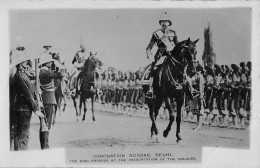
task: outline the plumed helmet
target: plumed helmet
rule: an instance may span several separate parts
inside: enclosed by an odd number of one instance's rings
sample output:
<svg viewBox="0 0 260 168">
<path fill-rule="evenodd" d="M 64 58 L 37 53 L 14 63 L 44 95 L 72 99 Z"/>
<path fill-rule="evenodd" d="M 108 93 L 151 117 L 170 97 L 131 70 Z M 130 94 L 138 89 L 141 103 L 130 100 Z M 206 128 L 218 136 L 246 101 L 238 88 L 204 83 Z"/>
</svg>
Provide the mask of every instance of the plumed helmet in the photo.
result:
<svg viewBox="0 0 260 168">
<path fill-rule="evenodd" d="M 221 65 L 221 68 L 222 72 L 225 72 L 225 65 Z"/>
<path fill-rule="evenodd" d="M 202 74 L 204 71 L 204 70 L 201 64 L 200 65 L 199 61 L 196 67 L 196 70 L 201 72 Z"/>
<path fill-rule="evenodd" d="M 227 74 L 231 71 L 229 66 L 227 65 L 225 65 L 225 69 Z"/>
<path fill-rule="evenodd" d="M 170 23 L 169 26 L 173 25 L 172 24 L 172 23 L 168 14 L 166 13 L 168 12 L 163 12 L 160 17 L 159 22 L 160 25 L 162 21 L 168 21 Z"/>
<path fill-rule="evenodd" d="M 241 69 L 245 69 L 246 64 L 244 63 L 246 62 L 242 62 L 238 65 L 240 65 Z"/>
<path fill-rule="evenodd" d="M 251 70 L 252 66 L 251 68 L 252 64 L 251 66 L 251 61 L 248 61 L 246 66 L 248 67 L 249 71 L 251 71 Z"/>
<path fill-rule="evenodd" d="M 205 69 L 208 75 L 212 75 L 213 77 L 214 74 L 213 69 L 208 66 L 205 66 Z"/>
<path fill-rule="evenodd" d="M 239 73 L 239 67 L 235 64 L 231 64 L 231 68 L 233 69 L 233 75 L 234 73 L 237 74 Z"/>
<path fill-rule="evenodd" d="M 247 73 L 246 69 L 246 65 L 245 62 L 242 62 L 239 64 L 241 68 L 241 73 Z"/>
<path fill-rule="evenodd" d="M 215 71 L 216 76 L 217 74 L 222 73 L 222 71 L 219 65 L 216 64 L 214 65 Z"/>
</svg>

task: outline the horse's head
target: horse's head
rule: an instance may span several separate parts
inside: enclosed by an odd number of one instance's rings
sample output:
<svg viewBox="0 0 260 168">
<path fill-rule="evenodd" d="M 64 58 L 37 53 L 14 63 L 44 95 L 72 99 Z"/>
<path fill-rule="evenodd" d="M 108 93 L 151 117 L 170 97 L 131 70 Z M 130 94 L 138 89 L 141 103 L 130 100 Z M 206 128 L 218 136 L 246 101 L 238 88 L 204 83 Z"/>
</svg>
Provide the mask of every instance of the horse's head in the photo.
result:
<svg viewBox="0 0 260 168">
<path fill-rule="evenodd" d="M 90 53 L 90 55 L 86 61 L 84 65 L 84 66 L 87 71 L 92 71 L 96 70 L 96 69 L 101 67 L 102 65 L 103 67 L 103 62 L 98 59 L 97 57 L 97 53 L 94 54 Z"/>
<path fill-rule="evenodd" d="M 196 47 L 196 43 L 200 40 L 198 39 L 194 41 L 190 40 L 190 38 L 188 38 L 188 39 L 181 42 L 177 44 L 173 51 L 174 53 L 175 58 L 182 64 L 185 66 L 183 67 L 187 67 L 187 73 L 192 76 L 196 71 L 196 56 L 197 52 Z"/>
</svg>

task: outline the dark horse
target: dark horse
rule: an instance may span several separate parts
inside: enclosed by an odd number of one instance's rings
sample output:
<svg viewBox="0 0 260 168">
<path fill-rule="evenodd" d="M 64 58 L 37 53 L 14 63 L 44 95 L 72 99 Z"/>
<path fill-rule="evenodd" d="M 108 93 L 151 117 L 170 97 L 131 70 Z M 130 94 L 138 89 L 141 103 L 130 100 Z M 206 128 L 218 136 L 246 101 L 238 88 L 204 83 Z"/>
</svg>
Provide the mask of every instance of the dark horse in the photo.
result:
<svg viewBox="0 0 260 168">
<path fill-rule="evenodd" d="M 96 54 L 91 54 L 84 64 L 84 66 L 80 75 L 81 77 L 81 83 L 80 90 L 80 94 L 73 95 L 71 96 L 74 103 L 74 108 L 75 106 L 77 119 L 78 121 L 78 116 L 81 116 L 81 112 L 82 104 L 84 105 L 84 114 L 82 120 L 83 122 L 85 119 L 85 115 L 87 110 L 86 105 L 86 100 L 89 98 L 91 98 L 92 112 L 92 118 L 93 122 L 95 122 L 94 107 L 94 103 L 97 93 L 97 82 L 98 76 L 99 78 L 97 71 L 95 70 L 104 64 L 96 57 Z M 79 110 L 79 114 L 78 112 L 76 99 L 78 96 L 79 95 L 80 95 Z"/>
<path fill-rule="evenodd" d="M 60 64 L 63 65 L 64 69 L 63 68 L 60 72 L 62 75 L 63 76 L 62 79 L 56 79 L 54 80 L 55 92 L 55 96 L 57 104 L 57 106 L 56 106 L 53 118 L 53 126 L 56 122 L 56 116 L 58 109 L 59 111 L 59 115 L 61 115 L 61 111 L 62 99 L 63 101 L 63 106 L 62 110 L 64 113 L 67 104 L 66 103 L 66 92 L 67 78 L 67 74 L 64 64 Z"/>
<path fill-rule="evenodd" d="M 154 72 L 154 80 L 153 84 L 155 99 L 147 99 L 149 110 L 149 114 L 152 121 L 151 132 L 151 138 L 159 133 L 156 124 L 156 120 L 158 113 L 163 101 L 164 101 L 167 108 L 169 112 L 169 123 L 166 129 L 164 131 L 162 136 L 167 137 L 171 128 L 172 124 L 174 120 L 174 101 L 176 101 L 177 109 L 177 115 L 176 119 L 177 127 L 176 131 L 177 143 L 181 141 L 182 139 L 180 135 L 181 111 L 184 99 L 184 93 L 187 87 L 185 83 L 185 77 L 186 71 L 195 72 L 195 65 L 194 65 L 196 58 L 196 44 L 199 39 L 195 41 L 191 41 L 189 37 L 188 40 L 185 40 L 177 44 L 173 50 L 164 60 L 162 64 L 158 66 Z M 143 88 L 144 91 L 147 92 L 150 86 L 144 85 Z"/>
</svg>

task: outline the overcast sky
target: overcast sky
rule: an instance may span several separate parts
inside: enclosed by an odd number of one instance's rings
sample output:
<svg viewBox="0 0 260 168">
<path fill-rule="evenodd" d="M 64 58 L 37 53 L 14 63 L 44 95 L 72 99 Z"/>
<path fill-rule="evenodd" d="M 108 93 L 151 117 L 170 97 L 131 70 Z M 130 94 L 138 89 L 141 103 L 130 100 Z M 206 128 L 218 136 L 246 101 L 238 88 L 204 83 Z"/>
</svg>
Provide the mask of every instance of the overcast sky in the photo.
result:
<svg viewBox="0 0 260 168">
<path fill-rule="evenodd" d="M 14 48 L 18 45 L 26 46 L 28 54 L 33 55 L 39 55 L 43 50 L 42 45 L 53 45 L 52 51 L 59 52 L 62 58 L 69 67 L 74 55 L 79 49 L 80 43 L 85 43 L 87 50 L 93 50 L 97 51 L 100 58 L 104 62 L 106 67 L 111 66 L 124 70 L 129 69 L 135 70 L 141 66 L 146 66 L 150 61 L 147 60 L 145 50 L 152 36 L 152 32 L 160 28 L 158 22 L 160 14 L 165 11 L 170 15 L 173 23 L 171 29 L 175 30 L 178 36 L 179 41 L 185 40 L 189 37 L 193 40 L 200 39 L 197 45 L 198 54 L 197 55 L 198 60 L 201 60 L 204 48 L 204 29 L 209 21 L 211 26 L 213 37 L 214 50 L 216 54 L 218 64 L 226 64 L 237 63 L 250 60 L 251 50 L 251 12 L 250 8 L 231 8 L 227 9 L 112 9 L 75 9 L 71 10 L 67 9 L 59 10 L 10 10 L 9 15 L 10 23 L 10 47 Z"/>
</svg>

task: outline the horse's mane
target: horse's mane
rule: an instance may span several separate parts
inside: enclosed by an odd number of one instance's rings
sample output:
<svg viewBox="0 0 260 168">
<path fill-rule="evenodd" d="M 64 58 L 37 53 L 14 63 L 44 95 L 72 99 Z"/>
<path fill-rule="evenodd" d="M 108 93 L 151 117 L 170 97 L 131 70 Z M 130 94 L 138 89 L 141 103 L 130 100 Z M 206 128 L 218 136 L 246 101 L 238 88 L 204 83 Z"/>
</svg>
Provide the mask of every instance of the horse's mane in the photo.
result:
<svg viewBox="0 0 260 168">
<path fill-rule="evenodd" d="M 182 41 L 178 43 L 177 43 L 172 52 L 173 53 L 179 52 L 179 50 L 181 50 L 187 40 L 184 40 Z"/>
<path fill-rule="evenodd" d="M 91 64 L 95 66 L 98 64 L 100 67 L 103 66 L 103 62 L 96 57 L 96 53 L 95 55 L 92 55 L 88 57 L 84 64 L 84 71 L 85 71 L 89 70 L 86 68 L 91 65 Z"/>
</svg>

